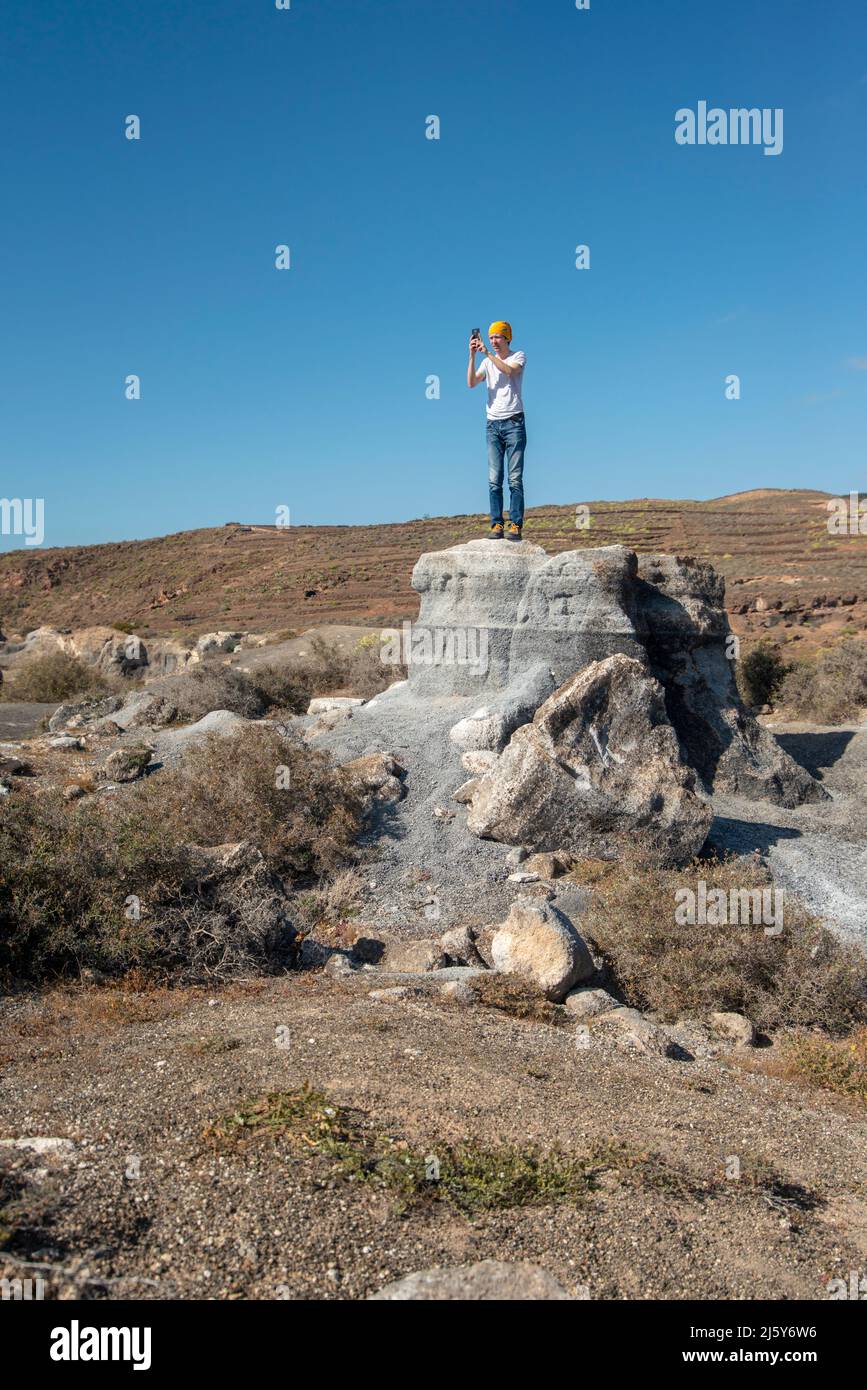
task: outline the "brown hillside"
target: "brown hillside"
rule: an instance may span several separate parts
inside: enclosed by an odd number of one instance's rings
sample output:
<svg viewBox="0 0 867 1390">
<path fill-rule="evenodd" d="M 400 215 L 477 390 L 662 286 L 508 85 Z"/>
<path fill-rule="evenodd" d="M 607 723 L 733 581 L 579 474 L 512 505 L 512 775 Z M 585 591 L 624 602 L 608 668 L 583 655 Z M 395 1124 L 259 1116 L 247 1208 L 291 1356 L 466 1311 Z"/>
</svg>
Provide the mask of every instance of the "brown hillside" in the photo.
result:
<svg viewBox="0 0 867 1390">
<path fill-rule="evenodd" d="M 276 632 L 330 622 L 373 626 L 415 616 L 418 603 L 408 581 L 418 555 L 483 534 L 487 519 L 474 515 L 415 520 L 391 525 L 290 527 L 230 524 L 145 540 L 33 551 L 22 549 L 0 555 L 0 626 L 10 635 L 44 625 L 72 628 L 101 624 L 126 624 L 143 634 L 189 635 L 215 628 Z M 830 536 L 827 530 L 826 492 L 760 489 L 707 501 L 645 499 L 590 503 L 590 528 L 576 530 L 574 506 L 542 506 L 528 511 L 525 536 L 552 553 L 568 548 L 623 543 L 640 552 L 666 551 L 693 555 L 713 562 L 727 578 L 727 604 L 742 632 L 781 625 L 792 627 L 787 636 L 803 639 L 821 627 L 822 640 L 864 629 L 867 618 L 867 536 Z"/>
</svg>

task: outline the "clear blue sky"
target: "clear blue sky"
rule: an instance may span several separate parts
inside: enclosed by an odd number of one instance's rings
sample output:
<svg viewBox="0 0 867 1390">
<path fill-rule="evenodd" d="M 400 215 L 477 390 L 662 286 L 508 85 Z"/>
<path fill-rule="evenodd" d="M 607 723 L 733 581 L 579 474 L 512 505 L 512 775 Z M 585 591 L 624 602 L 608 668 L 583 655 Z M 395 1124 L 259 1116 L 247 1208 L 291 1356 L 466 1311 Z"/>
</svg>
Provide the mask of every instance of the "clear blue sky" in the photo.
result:
<svg viewBox="0 0 867 1390">
<path fill-rule="evenodd" d="M 56 4 L 4 0 L 0 22 L 0 109 L 2 125 L 0 497 L 45 497 L 46 545 L 136 538 L 231 521 L 272 521 L 283 504 L 296 524 L 395 521 L 423 515 L 487 510 L 483 391 L 465 389 L 468 330 L 507 317 L 528 359 L 524 384 L 528 439 L 525 481 L 528 505 L 638 496 L 707 497 L 758 485 L 866 489 L 865 410 L 867 403 L 867 10 L 851 0 L 728 0 L 595 0 L 582 12 L 569 0 L 296 0 L 283 12 L 269 0 L 85 0 Z M 674 139 L 676 109 L 712 105 L 784 108 L 784 152 L 769 158 L 760 147 L 678 147 Z M 573 268 L 577 243 L 591 245 L 591 270 Z M 276 244 L 291 246 L 292 269 L 274 269 Z M 742 399 L 725 400 L 724 377 L 741 376 Z M 124 378 L 140 375 L 142 400 L 125 400 Z M 141 117 L 141 141 L 123 137 L 127 114 Z M 440 117 L 440 141 L 425 139 L 425 117 Z M 428 375 L 441 377 L 441 399 L 425 399 Z"/>
</svg>

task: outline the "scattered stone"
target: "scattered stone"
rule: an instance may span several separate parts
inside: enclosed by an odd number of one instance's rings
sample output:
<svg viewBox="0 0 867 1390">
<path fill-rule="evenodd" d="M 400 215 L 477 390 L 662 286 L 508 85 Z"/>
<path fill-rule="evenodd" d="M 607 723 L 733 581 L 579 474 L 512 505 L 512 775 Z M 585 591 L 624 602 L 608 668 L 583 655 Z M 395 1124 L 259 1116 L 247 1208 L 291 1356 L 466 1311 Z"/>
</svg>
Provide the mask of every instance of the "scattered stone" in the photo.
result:
<svg viewBox="0 0 867 1390">
<path fill-rule="evenodd" d="M 413 992 L 409 987 L 403 986 L 391 986 L 370 991 L 368 995 L 368 999 L 374 1002 L 389 1002 L 398 1001 L 411 996 Z"/>
<path fill-rule="evenodd" d="M 447 808 L 440 806 L 435 806 L 433 812 L 433 814 L 436 819 L 443 821 L 449 821 L 455 818 L 455 812 Z"/>
<path fill-rule="evenodd" d="M 0 757 L 0 777 L 6 778 L 13 777 L 28 777 L 36 775 L 31 764 L 16 757 Z"/>
<path fill-rule="evenodd" d="M 565 1008 L 570 1015 L 580 1021 L 620 1008 L 620 1002 L 606 990 L 599 988 L 575 988 L 567 994 L 563 1002 Z"/>
<path fill-rule="evenodd" d="M 505 863 L 508 870 L 516 870 L 520 864 L 524 862 L 529 856 L 529 852 L 527 848 L 523 846 L 517 846 L 512 848 L 506 856 Z"/>
<path fill-rule="evenodd" d="M 571 1301 L 568 1293 L 543 1267 L 528 1263 L 514 1263 L 486 1260 L 467 1266 L 436 1267 L 413 1273 L 387 1285 L 371 1296 L 370 1301 Z"/>
<path fill-rule="evenodd" d="M 344 697 L 330 696 L 328 697 L 317 697 L 310 700 L 307 711 L 307 715 L 322 714 L 351 710 L 365 703 L 363 699 L 354 697 Z"/>
<path fill-rule="evenodd" d="M 82 751 L 85 746 L 83 738 L 71 735 L 59 735 L 48 739 L 48 746 L 53 749 L 60 751 Z"/>
<path fill-rule="evenodd" d="M 406 941 L 387 941 L 384 955 L 379 962 L 385 970 L 407 973 L 416 973 L 421 974 L 442 968 L 448 964 L 448 957 L 440 942 L 435 939 L 417 939 Z"/>
<path fill-rule="evenodd" d="M 344 768 L 350 775 L 358 790 L 365 796 L 379 802 L 399 801 L 404 791 L 402 780 L 406 775 L 406 770 L 390 752 L 376 752 L 352 760 L 344 764 Z"/>
<path fill-rule="evenodd" d="M 508 881 L 519 884 L 529 884 L 538 882 L 541 876 L 537 873 L 519 870 L 508 875 Z"/>
<path fill-rule="evenodd" d="M 36 1137 L 25 1137 L 0 1139 L 0 1147 L 15 1150 L 32 1152 L 40 1156 L 53 1156 L 62 1157 L 71 1156 L 75 1150 L 74 1142 L 67 1138 L 34 1136 Z"/>
<path fill-rule="evenodd" d="M 103 776 L 108 780 L 120 783 L 132 782 L 142 776 L 152 758 L 153 748 L 146 745 L 128 745 L 114 751 L 108 756 L 103 769 Z"/>
<path fill-rule="evenodd" d="M 68 728 L 82 727 L 102 717 L 108 716 L 119 710 L 124 702 L 124 697 L 119 694 L 103 698 L 64 703 L 59 706 L 49 719 L 48 726 L 50 734 L 58 733 Z"/>
<path fill-rule="evenodd" d="M 439 943 L 449 962 L 465 965 L 477 966 L 484 963 L 476 947 L 473 936 L 467 927 L 457 927 L 449 930 L 443 934 Z"/>
<path fill-rule="evenodd" d="M 491 942 L 491 957 L 495 970 L 520 976 L 539 987 L 552 1002 L 560 1002 L 576 983 L 591 976 L 595 971 L 595 965 L 587 945 L 566 916 L 548 903 L 517 898 L 505 920 L 494 932 Z"/>
<path fill-rule="evenodd" d="M 453 799 L 461 804 L 469 804 L 478 785 L 479 778 L 474 777 L 461 784 L 453 794 Z"/>
<path fill-rule="evenodd" d="M 478 995 L 471 985 L 461 981 L 449 981 L 442 985 L 441 992 L 443 997 L 463 1007 L 470 1007 L 477 1003 Z"/>
<path fill-rule="evenodd" d="M 554 688 L 554 680 L 547 666 L 541 663 L 513 681 L 507 690 L 454 725 L 449 736 L 452 742 L 463 749 L 499 752 L 505 745 L 512 732 L 532 718 L 535 711 Z"/>
<path fill-rule="evenodd" d="M 714 1032 L 732 1041 L 736 1047 L 744 1047 L 751 1046 L 755 1043 L 756 1033 L 755 1027 L 749 1018 L 737 1012 L 717 1011 L 709 1014 L 709 1023 Z"/>
<path fill-rule="evenodd" d="M 645 1054 L 666 1057 L 676 1055 L 677 1049 L 668 1036 L 660 1027 L 644 1017 L 637 1009 L 625 1007 L 618 1007 L 610 1012 L 596 1016 L 600 1024 L 610 1025 L 617 1030 L 618 1041 L 624 1045 L 632 1047 Z"/>
</svg>

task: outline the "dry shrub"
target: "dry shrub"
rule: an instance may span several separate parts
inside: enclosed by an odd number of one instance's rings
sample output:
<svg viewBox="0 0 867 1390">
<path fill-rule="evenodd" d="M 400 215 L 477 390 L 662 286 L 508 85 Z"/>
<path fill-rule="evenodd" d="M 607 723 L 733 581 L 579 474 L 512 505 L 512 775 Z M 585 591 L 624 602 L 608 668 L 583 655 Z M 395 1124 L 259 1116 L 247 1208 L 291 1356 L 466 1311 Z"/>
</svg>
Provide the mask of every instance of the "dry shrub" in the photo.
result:
<svg viewBox="0 0 867 1390">
<path fill-rule="evenodd" d="M 624 864 L 598 884 L 580 926 L 606 958 L 619 993 L 634 1007 L 656 1010 L 669 1021 L 683 1014 L 718 1010 L 745 1012 L 761 1030 L 787 1026 L 819 1027 L 830 1033 L 842 1033 L 867 1018 L 867 963 L 860 952 L 837 941 L 825 927 L 792 898 L 785 897 L 782 933 L 769 936 L 762 925 L 679 925 L 675 919 L 677 889 L 690 888 L 697 893 L 699 881 L 724 891 L 761 889 L 770 885 L 769 875 L 755 857 L 696 861 L 682 871 Z"/>
<path fill-rule="evenodd" d="M 837 724 L 857 719 L 867 702 L 867 642 L 853 638 L 821 653 L 814 662 L 799 664 L 791 668 L 782 683 L 779 693 L 780 702 L 793 717 L 825 724 Z"/>
<path fill-rule="evenodd" d="M 191 668 L 187 671 L 150 682 L 147 687 L 148 693 L 160 696 L 176 710 L 176 721 L 184 723 L 197 721 L 212 711 L 223 709 L 251 719 L 259 718 L 266 712 L 267 701 L 250 676 L 228 665 L 208 662 Z"/>
<path fill-rule="evenodd" d="M 326 754 L 281 739 L 274 731 L 254 725 L 231 738 L 211 738 L 189 754 L 185 767 L 131 786 L 123 796 L 66 803 L 55 793 L 0 802 L 0 988 L 78 974 L 87 967 L 114 976 L 138 969 L 150 976 L 191 983 L 283 968 L 288 958 L 288 934 L 279 924 L 281 888 L 271 873 L 307 879 L 345 865 L 353 856 L 361 806 L 346 774 L 331 764 Z M 211 884 L 192 848 L 247 840 L 264 854 L 266 863 L 240 874 L 237 884 Z M 126 908 L 132 896 L 141 900 L 141 915 L 132 917 Z M 283 790 L 277 775 L 280 767 L 289 768 L 289 787 Z"/>
<path fill-rule="evenodd" d="M 135 788 L 139 802 L 170 828 L 175 840 L 210 846 L 249 839 L 261 850 L 271 868 L 292 881 L 335 871 L 353 861 L 363 805 L 348 773 L 333 764 L 328 755 L 297 740 L 284 737 L 271 728 L 255 724 L 224 736 L 210 735 L 187 751 L 183 764 Z"/>
<path fill-rule="evenodd" d="M 761 641 L 748 652 L 736 667 L 737 682 L 745 702 L 752 706 L 761 706 L 771 703 L 778 692 L 789 669 L 778 647 L 766 641 Z"/>
<path fill-rule="evenodd" d="M 7 678 L 0 687 L 0 698 L 10 701 L 49 703 L 104 694 L 109 688 L 107 681 L 94 667 L 61 650 L 33 656 L 23 661 L 7 674 Z"/>
<path fill-rule="evenodd" d="M 309 653 L 303 664 L 296 668 L 297 677 L 313 696 L 342 693 L 364 699 L 370 699 L 393 683 L 406 678 L 406 666 L 383 663 L 380 658 L 381 645 L 377 636 L 365 636 L 348 652 L 337 649 L 318 635 L 311 640 Z"/>
</svg>

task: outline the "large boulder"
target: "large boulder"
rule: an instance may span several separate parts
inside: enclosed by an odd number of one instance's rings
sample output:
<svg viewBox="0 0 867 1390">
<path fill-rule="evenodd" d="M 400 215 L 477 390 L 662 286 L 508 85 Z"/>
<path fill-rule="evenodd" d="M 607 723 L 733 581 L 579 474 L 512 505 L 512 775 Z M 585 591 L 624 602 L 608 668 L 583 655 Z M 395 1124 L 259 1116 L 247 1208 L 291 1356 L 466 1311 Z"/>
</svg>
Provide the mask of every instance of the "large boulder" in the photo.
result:
<svg viewBox="0 0 867 1390">
<path fill-rule="evenodd" d="M 638 557 L 624 546 L 589 548 L 547 556 L 541 547 L 523 541 L 503 547 L 483 538 L 419 557 L 411 580 L 420 596 L 420 609 L 408 647 L 409 687 L 414 696 L 478 696 L 480 706 L 455 724 L 450 737 L 462 750 L 499 750 L 511 732 L 531 718 L 535 707 L 567 679 L 591 663 L 620 653 L 646 663 L 664 688 L 668 716 L 677 733 L 685 760 L 696 769 L 705 788 L 793 806 L 808 800 L 825 800 L 825 789 L 783 751 L 770 732 L 762 728 L 741 703 L 734 679 L 733 645 L 724 606 L 724 580 L 707 563 L 665 555 Z"/>
<path fill-rule="evenodd" d="M 490 951 L 493 968 L 499 972 L 517 975 L 535 985 L 553 1002 L 561 1002 L 578 981 L 590 978 L 595 972 L 595 964 L 586 943 L 565 915 L 547 902 L 519 896 L 513 903 L 507 918 L 495 929 L 491 938 Z"/>
<path fill-rule="evenodd" d="M 489 693 L 503 689 L 540 664 L 551 669 L 555 685 L 591 660 L 619 651 L 635 654 L 641 651 L 629 604 L 636 571 L 635 554 L 620 545 L 547 556 L 542 548 L 524 541 L 503 547 L 484 539 L 421 555 L 413 571 L 411 584 L 420 593 L 420 609 L 409 651 L 409 679 L 412 692 L 420 695 Z M 493 745 L 462 743 L 464 747 Z"/>
<path fill-rule="evenodd" d="M 517 728 L 492 771 L 480 778 L 470 803 L 467 826 L 476 835 L 543 851 L 569 851 L 587 857 L 612 859 L 638 847 L 663 864 L 687 863 L 703 845 L 712 819 L 711 806 L 698 794 L 694 773 L 681 760 L 677 738 L 666 714 L 663 689 L 641 662 L 621 654 L 593 663 L 565 682 L 537 711 L 531 723 Z"/>
</svg>

